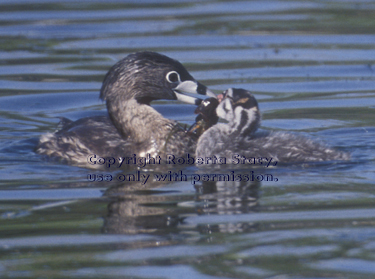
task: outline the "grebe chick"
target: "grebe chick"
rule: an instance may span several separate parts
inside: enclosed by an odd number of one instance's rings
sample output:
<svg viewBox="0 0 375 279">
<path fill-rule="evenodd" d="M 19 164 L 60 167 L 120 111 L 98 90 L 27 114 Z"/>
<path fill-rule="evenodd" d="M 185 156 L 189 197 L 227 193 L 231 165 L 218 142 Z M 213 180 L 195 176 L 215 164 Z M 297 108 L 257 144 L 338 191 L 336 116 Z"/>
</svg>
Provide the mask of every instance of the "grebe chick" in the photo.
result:
<svg viewBox="0 0 375 279">
<path fill-rule="evenodd" d="M 202 101 L 200 105 L 195 109 L 194 113 L 199 115 L 196 118 L 195 123 L 189 128 L 188 133 L 192 133 L 198 136 L 198 137 L 202 135 L 206 130 L 217 123 L 219 118 L 218 117 L 216 113 L 216 109 L 219 104 L 219 100 L 215 97 L 211 97 Z"/>
<path fill-rule="evenodd" d="M 196 138 L 186 132 L 177 122 L 165 118 L 149 105 L 151 101 L 160 99 L 173 100 L 178 100 L 189 103 L 199 104 L 201 100 L 184 94 L 188 93 L 215 96 L 212 92 L 193 78 L 180 62 L 163 55 L 153 52 L 140 52 L 129 55 L 115 64 L 105 76 L 99 97 L 106 102 L 108 116 L 98 116 L 82 118 L 74 122 L 64 119 L 62 129 L 54 133 L 49 133 L 41 137 L 36 150 L 37 153 L 60 159 L 76 165 L 88 167 L 98 167 L 87 163 L 88 156 L 94 154 L 100 157 L 112 157 L 117 158 L 135 155 L 144 157 L 148 154 L 153 157 L 159 155 L 163 158 L 165 154 L 172 154 L 176 156 L 181 156 L 187 153 L 195 151 Z"/>
<path fill-rule="evenodd" d="M 348 160 L 350 156 L 346 153 L 335 150 L 322 144 L 302 136 L 284 132 L 256 132 L 260 124 L 261 117 L 256 99 L 247 90 L 230 88 L 217 98 L 222 99 L 216 110 L 216 114 L 221 118 L 228 121 L 228 123 L 218 123 L 207 130 L 198 140 L 196 152 L 196 157 L 226 157 L 226 164 L 231 163 L 234 155 L 243 156 L 247 158 L 272 158 L 272 160 L 284 163 L 313 162 L 339 160 Z"/>
</svg>

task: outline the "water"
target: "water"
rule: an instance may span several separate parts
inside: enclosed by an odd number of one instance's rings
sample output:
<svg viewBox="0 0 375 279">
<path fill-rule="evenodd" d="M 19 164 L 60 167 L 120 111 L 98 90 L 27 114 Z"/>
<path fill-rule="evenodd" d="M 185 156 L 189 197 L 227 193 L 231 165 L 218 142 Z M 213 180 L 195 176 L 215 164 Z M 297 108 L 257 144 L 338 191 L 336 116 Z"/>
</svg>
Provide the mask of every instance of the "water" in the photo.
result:
<svg viewBox="0 0 375 279">
<path fill-rule="evenodd" d="M 134 278 L 373 278 L 375 274 L 375 176 L 374 172 L 375 144 L 375 58 L 375 1 L 167 1 L 94 1 L 15 0 L 0 2 L 0 278 Z M 237 174 L 270 174 L 278 180 L 246 183 L 202 181 L 204 173 L 230 173 L 230 169 L 219 170 L 175 167 L 171 170 L 194 175 L 196 179 L 179 182 L 156 182 L 151 180 L 144 184 L 124 182 L 89 182 L 86 175 L 101 173 L 46 160 L 33 152 L 40 135 L 55 130 L 60 116 L 73 119 L 106 113 L 105 106 L 98 100 L 99 88 L 106 72 L 116 61 L 137 50 L 157 50 L 182 62 L 195 78 L 217 92 L 233 87 L 245 88 L 252 91 L 258 100 L 263 116 L 262 128 L 297 132 L 328 143 L 336 148 L 353 154 L 350 162 L 284 166 L 273 168 L 245 166 L 233 171 Z M 154 107 L 167 117 L 190 125 L 194 120 L 194 106 L 177 103 L 155 102 Z"/>
</svg>

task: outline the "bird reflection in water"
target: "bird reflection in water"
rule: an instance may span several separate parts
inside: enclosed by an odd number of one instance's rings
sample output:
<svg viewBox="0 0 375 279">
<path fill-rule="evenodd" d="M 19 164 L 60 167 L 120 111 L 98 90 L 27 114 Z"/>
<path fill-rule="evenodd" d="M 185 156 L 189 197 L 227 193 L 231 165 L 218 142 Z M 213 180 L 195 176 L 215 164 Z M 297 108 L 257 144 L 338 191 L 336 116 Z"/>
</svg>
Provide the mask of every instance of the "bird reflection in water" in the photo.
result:
<svg viewBox="0 0 375 279">
<path fill-rule="evenodd" d="M 152 181 L 147 186 L 147 188 L 139 183 L 127 183 L 123 185 L 117 185 L 108 189 L 103 195 L 111 200 L 108 206 L 108 214 L 104 219 L 103 232 L 113 234 L 134 234 L 141 233 L 170 234 L 178 234 L 187 230 L 184 221 L 187 215 L 220 215 L 245 214 L 257 211 L 257 203 L 259 195 L 259 189 L 261 182 L 254 181 L 250 182 L 230 182 L 226 181 L 206 182 L 201 182 L 195 185 L 195 193 L 188 194 L 185 192 L 164 190 L 169 186 L 174 184 L 157 181 Z M 193 230 L 200 233 L 211 233 L 215 231 L 225 232 L 246 231 L 252 230 L 255 224 L 243 224 L 207 225 L 201 224 L 193 228 L 188 227 L 188 230 Z M 191 185 L 189 182 L 174 182 L 179 184 L 178 187 L 184 187 L 179 183 L 188 183 L 190 189 Z M 162 186 L 163 190 L 156 190 Z"/>
</svg>

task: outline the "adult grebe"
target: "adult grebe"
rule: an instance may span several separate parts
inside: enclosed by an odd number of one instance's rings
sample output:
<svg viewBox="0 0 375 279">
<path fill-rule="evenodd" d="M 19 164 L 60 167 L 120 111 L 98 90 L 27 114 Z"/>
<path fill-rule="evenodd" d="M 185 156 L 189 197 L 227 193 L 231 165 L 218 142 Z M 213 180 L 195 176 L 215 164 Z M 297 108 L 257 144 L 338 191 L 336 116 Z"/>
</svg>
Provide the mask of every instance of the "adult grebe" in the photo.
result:
<svg viewBox="0 0 375 279">
<path fill-rule="evenodd" d="M 302 136 L 284 132 L 256 132 L 260 124 L 261 117 L 256 99 L 247 90 L 230 88 L 217 98 L 221 101 L 216 109 L 216 113 L 218 117 L 228 121 L 228 123 L 219 123 L 213 126 L 203 133 L 197 142 L 196 156 L 205 158 L 214 156 L 219 157 L 226 158 L 226 163 L 240 163 L 243 157 L 248 158 L 272 158 L 272 161 L 276 161 L 284 163 L 309 162 L 340 160 L 348 160 L 350 156 L 346 153 L 335 150 L 325 145 Z M 213 117 L 215 119 L 215 115 L 209 116 L 210 111 L 206 112 L 204 108 L 209 107 L 207 103 L 210 99 L 203 101 L 199 108 L 201 114 L 205 114 L 205 118 Z"/>
<path fill-rule="evenodd" d="M 130 55 L 116 63 L 109 71 L 104 79 L 100 94 L 100 98 L 106 102 L 108 116 L 98 116 L 83 118 L 74 122 L 64 118 L 62 124 L 63 128 L 55 133 L 49 133 L 42 136 L 36 150 L 37 153 L 61 159 L 76 165 L 88 167 L 98 167 L 94 161 L 88 162 L 88 156 L 94 154 L 101 158 L 107 157 L 122 158 L 135 154 L 139 156 L 159 156 L 163 158 L 165 154 L 172 154 L 176 156 L 181 156 L 189 152 L 193 154 L 195 150 L 196 137 L 188 133 L 176 122 L 165 118 L 150 106 L 151 101 L 160 99 L 175 100 L 180 100 L 184 102 L 199 104 L 200 99 L 191 97 L 182 93 L 189 93 L 216 96 L 191 76 L 181 63 L 166 56 L 153 52 L 139 52 Z"/>
</svg>

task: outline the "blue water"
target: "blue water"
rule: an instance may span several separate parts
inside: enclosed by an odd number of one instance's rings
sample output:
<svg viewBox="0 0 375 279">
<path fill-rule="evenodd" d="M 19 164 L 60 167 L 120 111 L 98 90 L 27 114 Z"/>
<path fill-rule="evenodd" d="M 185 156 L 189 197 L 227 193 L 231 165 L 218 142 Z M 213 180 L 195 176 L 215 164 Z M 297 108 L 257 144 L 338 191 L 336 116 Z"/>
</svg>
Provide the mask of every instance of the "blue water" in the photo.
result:
<svg viewBox="0 0 375 279">
<path fill-rule="evenodd" d="M 0 2 L 0 278 L 299 278 L 371 278 L 375 276 L 375 46 L 375 1 L 217 1 L 96 1 L 15 0 Z M 233 171 L 240 173 L 271 174 L 278 180 L 246 183 L 202 181 L 202 175 L 219 171 L 191 166 L 187 168 L 176 167 L 171 170 L 199 176 L 201 181 L 156 182 L 151 180 L 145 184 L 124 182 L 89 182 L 86 176 L 101 173 L 48 160 L 33 152 L 41 134 L 55 131 L 61 116 L 75 120 L 82 117 L 107 114 L 105 106 L 98 98 L 102 80 L 110 67 L 128 54 L 140 50 L 157 51 L 181 61 L 195 78 L 218 93 L 230 87 L 244 88 L 253 91 L 262 113 L 262 129 L 289 131 L 300 133 L 350 153 L 352 158 L 347 162 L 255 168 L 247 165 Z M 173 102 L 153 102 L 154 107 L 166 117 L 190 125 L 195 121 L 194 106 Z"/>
</svg>

